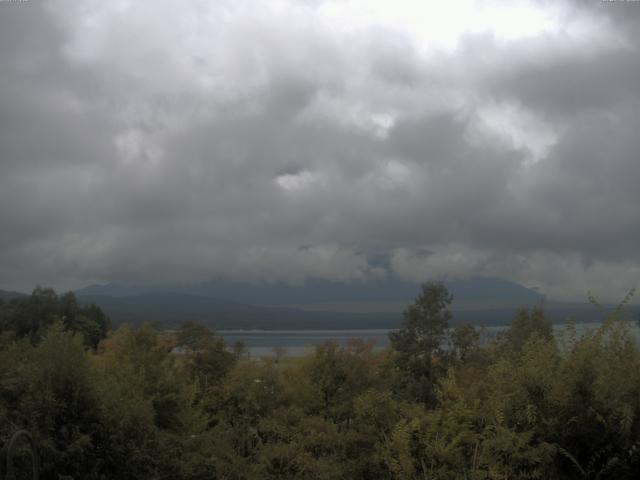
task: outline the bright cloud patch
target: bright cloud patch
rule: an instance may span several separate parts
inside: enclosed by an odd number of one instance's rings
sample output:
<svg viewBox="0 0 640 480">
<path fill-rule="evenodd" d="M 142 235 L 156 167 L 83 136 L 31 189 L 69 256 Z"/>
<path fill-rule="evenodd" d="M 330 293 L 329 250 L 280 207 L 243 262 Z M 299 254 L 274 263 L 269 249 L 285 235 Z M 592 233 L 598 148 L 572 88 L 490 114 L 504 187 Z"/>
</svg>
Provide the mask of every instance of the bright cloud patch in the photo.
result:
<svg viewBox="0 0 640 480">
<path fill-rule="evenodd" d="M 489 104 L 479 108 L 476 113 L 478 121 L 471 132 L 472 141 L 479 141 L 478 137 L 489 136 L 494 137 L 490 141 L 504 142 L 508 147 L 526 150 L 525 164 L 530 165 L 536 163 L 545 157 L 550 148 L 557 142 L 559 126 L 557 128 L 535 115 L 514 104 Z"/>
<path fill-rule="evenodd" d="M 307 190 L 316 185 L 320 184 L 322 181 L 322 176 L 320 173 L 307 171 L 306 170 L 295 174 L 286 174 L 278 176 L 275 181 L 282 189 L 291 192 L 302 191 Z"/>
</svg>

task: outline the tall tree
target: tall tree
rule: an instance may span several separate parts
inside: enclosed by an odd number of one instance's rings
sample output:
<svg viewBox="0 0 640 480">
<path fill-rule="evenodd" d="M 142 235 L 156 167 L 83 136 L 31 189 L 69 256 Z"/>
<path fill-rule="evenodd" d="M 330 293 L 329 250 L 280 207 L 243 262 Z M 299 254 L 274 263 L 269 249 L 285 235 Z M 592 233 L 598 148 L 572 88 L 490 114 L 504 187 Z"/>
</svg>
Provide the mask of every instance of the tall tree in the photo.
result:
<svg viewBox="0 0 640 480">
<path fill-rule="evenodd" d="M 429 404 L 435 401 L 433 385 L 437 368 L 435 358 L 439 352 L 448 328 L 451 315 L 449 308 L 453 298 L 449 293 L 445 285 L 439 282 L 429 282 L 422 285 L 422 292 L 404 312 L 404 321 L 401 329 L 390 333 L 390 339 L 394 354 L 394 364 L 400 375 L 401 386 L 415 399 Z"/>
<path fill-rule="evenodd" d="M 531 309 L 524 307 L 520 309 L 516 313 L 509 329 L 502 334 L 499 340 L 502 348 L 509 351 L 520 352 L 532 336 L 536 335 L 545 341 L 549 341 L 553 339 L 553 330 L 551 322 L 545 318 L 544 310 L 541 307 L 537 306 Z"/>
<path fill-rule="evenodd" d="M 211 386 L 218 385 L 237 361 L 238 356 L 228 350 L 223 338 L 204 325 L 191 321 L 186 321 L 177 332 L 177 345 L 184 349 L 186 367 L 191 377 L 199 386 L 202 392 L 207 391 Z"/>
</svg>

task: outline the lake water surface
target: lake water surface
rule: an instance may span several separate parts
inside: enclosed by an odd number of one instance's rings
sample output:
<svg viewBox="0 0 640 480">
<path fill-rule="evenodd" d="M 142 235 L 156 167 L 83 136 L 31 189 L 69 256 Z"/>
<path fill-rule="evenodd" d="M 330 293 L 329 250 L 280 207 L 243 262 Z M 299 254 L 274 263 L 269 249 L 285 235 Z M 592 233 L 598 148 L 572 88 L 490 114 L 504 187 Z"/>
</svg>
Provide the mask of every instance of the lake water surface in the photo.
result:
<svg viewBox="0 0 640 480">
<path fill-rule="evenodd" d="M 227 330 L 219 331 L 227 344 L 232 345 L 239 341 L 243 341 L 251 356 L 273 356 L 276 347 L 285 349 L 285 356 L 300 356 L 312 352 L 315 346 L 320 345 L 328 340 L 334 340 L 340 345 L 346 345 L 350 340 L 355 339 L 372 340 L 375 344 L 375 348 L 379 350 L 385 348 L 389 343 L 388 333 L 392 330 L 386 329 L 357 329 L 353 330 Z M 492 326 L 482 328 L 482 335 L 485 341 L 494 337 L 508 327 L 502 326 Z M 576 325 L 577 334 L 581 335 L 588 330 L 598 327 L 600 323 L 584 323 Z M 565 324 L 558 324 L 553 326 L 557 336 L 561 337 L 566 328 Z M 632 330 L 637 339 L 640 339 L 640 330 L 636 324 L 632 324 Z"/>
</svg>

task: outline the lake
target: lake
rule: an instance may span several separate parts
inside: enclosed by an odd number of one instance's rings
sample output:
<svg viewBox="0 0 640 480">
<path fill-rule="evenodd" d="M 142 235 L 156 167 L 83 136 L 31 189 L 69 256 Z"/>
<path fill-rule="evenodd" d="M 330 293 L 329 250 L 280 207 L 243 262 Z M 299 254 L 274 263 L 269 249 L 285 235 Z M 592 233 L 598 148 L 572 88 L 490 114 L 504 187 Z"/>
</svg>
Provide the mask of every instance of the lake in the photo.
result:
<svg viewBox="0 0 640 480">
<path fill-rule="evenodd" d="M 301 356 L 312 352 L 315 346 L 320 345 L 328 340 L 334 340 L 340 345 L 346 345 L 349 340 L 356 339 L 370 340 L 374 342 L 377 350 L 385 348 L 389 343 L 388 333 L 390 329 L 356 329 L 352 330 L 223 330 L 218 332 L 229 346 L 239 341 L 243 341 L 251 356 L 273 356 L 275 347 L 284 348 L 286 356 Z M 485 340 L 493 338 L 507 327 L 503 326 L 492 326 L 483 328 Z M 577 334 L 581 334 L 589 329 L 596 328 L 601 323 L 584 323 L 576 325 Z M 559 338 L 567 327 L 563 324 L 557 324 L 553 328 Z M 635 322 L 632 327 L 636 339 L 640 339 L 640 330 Z"/>
</svg>

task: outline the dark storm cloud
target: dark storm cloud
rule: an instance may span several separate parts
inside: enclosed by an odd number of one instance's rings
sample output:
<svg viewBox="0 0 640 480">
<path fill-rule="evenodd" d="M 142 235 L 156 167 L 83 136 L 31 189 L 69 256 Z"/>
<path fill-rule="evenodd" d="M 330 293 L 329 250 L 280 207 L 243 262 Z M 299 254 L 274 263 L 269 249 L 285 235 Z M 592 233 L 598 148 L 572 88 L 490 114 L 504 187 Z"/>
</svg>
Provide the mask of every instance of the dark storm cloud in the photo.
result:
<svg viewBox="0 0 640 480">
<path fill-rule="evenodd" d="M 379 20 L 363 20 L 349 8 L 359 2 L 333 3 L 172 2 L 167 0 L 148 5 L 125 2 L 33 2 L 0 5 L 0 221 L 0 286 L 25 289 L 39 281 L 65 287 L 96 281 L 153 282 L 199 280 L 219 276 L 298 282 L 309 276 L 350 282 L 391 273 L 414 279 L 492 275 L 543 286 L 551 296 L 578 297 L 588 288 L 616 295 L 637 283 L 640 259 L 635 247 L 640 236 L 638 136 L 640 92 L 638 9 L 565 3 L 545 4 L 538 13 L 553 12 L 551 25 L 525 35 L 503 35 L 499 27 L 462 30 L 455 46 L 423 34 L 430 29 Z"/>
</svg>

